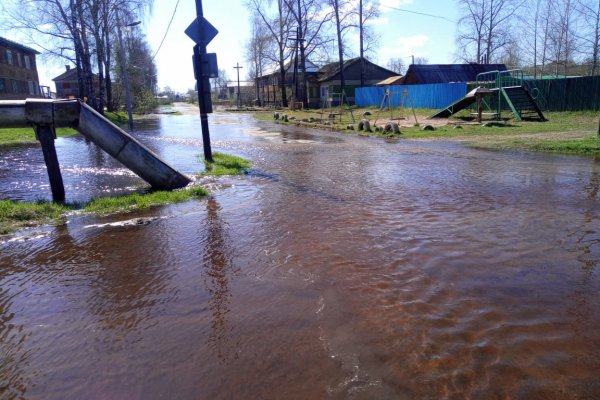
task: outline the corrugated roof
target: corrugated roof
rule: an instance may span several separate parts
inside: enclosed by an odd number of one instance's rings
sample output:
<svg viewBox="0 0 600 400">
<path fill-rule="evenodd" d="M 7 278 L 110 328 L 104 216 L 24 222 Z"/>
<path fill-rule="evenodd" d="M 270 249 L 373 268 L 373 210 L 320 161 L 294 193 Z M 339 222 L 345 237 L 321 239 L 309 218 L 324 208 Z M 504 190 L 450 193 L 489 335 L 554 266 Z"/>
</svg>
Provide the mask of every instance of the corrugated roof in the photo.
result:
<svg viewBox="0 0 600 400">
<path fill-rule="evenodd" d="M 314 73 L 318 71 L 319 67 L 309 60 L 305 60 L 305 68 L 307 74 Z M 279 74 L 279 66 L 277 65 L 271 68 L 267 69 L 260 78 L 268 76 L 275 74 Z M 292 71 L 294 66 L 292 61 L 290 61 L 284 65 L 284 68 L 287 73 Z M 297 68 L 300 68 L 299 64 Z"/>
<path fill-rule="evenodd" d="M 411 64 L 405 76 L 405 84 L 421 84 L 440 83 L 463 82 L 474 82 L 479 73 L 495 71 L 503 71 L 508 70 L 504 64 Z"/>
<path fill-rule="evenodd" d="M 377 86 L 383 86 L 400 85 L 403 80 L 404 76 L 400 75 L 396 76 L 393 76 L 383 80 L 375 84 Z"/>
<path fill-rule="evenodd" d="M 336 61 L 325 65 L 319 69 L 317 76 L 318 76 L 317 80 L 320 82 L 331 80 L 340 72 L 339 64 L 340 63 Z M 361 59 L 360 57 L 357 57 L 344 61 L 343 66 L 344 70 Z M 371 62 L 365 58 L 365 64 L 369 64 L 382 70 L 387 71 L 391 74 L 397 74 L 394 72 L 386 69 L 375 64 Z"/>
<path fill-rule="evenodd" d="M 16 48 L 24 52 L 29 53 L 36 54 L 40 54 L 40 52 L 36 50 L 18 43 L 2 37 L 0 37 L 0 44 L 5 46 L 7 47 L 11 47 Z"/>
</svg>

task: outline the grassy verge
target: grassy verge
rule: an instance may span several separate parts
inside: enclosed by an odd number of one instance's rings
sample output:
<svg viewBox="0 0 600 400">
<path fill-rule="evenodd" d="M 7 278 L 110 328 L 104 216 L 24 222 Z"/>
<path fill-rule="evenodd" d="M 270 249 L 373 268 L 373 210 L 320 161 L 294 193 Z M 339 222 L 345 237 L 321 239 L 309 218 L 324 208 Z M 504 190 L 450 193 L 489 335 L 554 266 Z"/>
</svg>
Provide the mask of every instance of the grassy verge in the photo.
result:
<svg viewBox="0 0 600 400">
<path fill-rule="evenodd" d="M 27 144 L 36 143 L 35 133 L 33 128 L 0 128 L 0 146 L 6 146 L 22 144 Z M 78 134 L 76 130 L 68 128 L 58 128 L 57 131 L 57 137 L 61 137 L 73 135 Z"/>
<path fill-rule="evenodd" d="M 66 213 L 76 210 L 80 210 L 84 212 L 104 215 L 129 212 L 138 209 L 143 209 L 155 206 L 183 202 L 193 198 L 197 198 L 207 196 L 209 192 L 200 186 L 176 191 L 158 191 L 142 194 L 136 193 L 119 197 L 97 198 L 82 206 L 74 204 L 61 205 L 48 202 L 19 202 L 7 200 L 0 200 L 0 234 L 5 234 L 13 232 L 24 227 L 37 226 L 44 224 L 58 224 L 64 221 Z"/>
<path fill-rule="evenodd" d="M 85 212 L 100 214 L 109 214 L 125 212 L 136 209 L 143 209 L 158 205 L 162 205 L 183 202 L 193 198 L 202 197 L 208 195 L 208 191 L 200 186 L 193 188 L 174 191 L 156 191 L 142 194 L 136 193 L 119 197 L 108 197 L 95 199 L 83 206 L 82 210 Z"/>
<path fill-rule="evenodd" d="M 469 110 L 464 110 L 447 120 L 426 120 L 435 110 L 428 109 L 414 109 L 420 124 L 414 124 L 414 117 L 411 109 L 387 109 L 380 112 L 375 108 L 352 108 L 352 115 L 347 108 L 339 115 L 339 108 L 331 110 L 338 113 L 334 118 L 328 118 L 329 111 L 321 112 L 321 110 L 279 110 L 279 115 L 288 114 L 288 124 L 292 124 L 347 133 L 394 138 L 420 139 L 429 138 L 441 140 L 459 140 L 474 147 L 552 152 L 585 155 L 600 155 L 597 133 L 598 127 L 598 111 L 558 112 L 544 112 L 547 122 L 531 121 L 519 121 L 508 118 L 511 114 L 507 112 L 503 113 L 503 120 L 499 121 L 486 120 L 483 124 L 476 123 Z M 372 127 L 376 123 L 380 127 L 391 118 L 396 119 L 400 117 L 405 118 L 397 121 L 402 125 L 400 134 L 378 131 L 365 132 L 356 130 L 359 121 L 365 118 L 369 120 Z M 273 120 L 273 112 L 258 112 L 255 117 L 262 120 Z M 435 130 L 422 130 L 425 124 L 435 125 Z M 354 129 L 348 129 L 348 125 L 353 125 Z"/>
<path fill-rule="evenodd" d="M 205 165 L 205 170 L 201 175 L 221 176 L 224 175 L 241 175 L 247 173 L 247 170 L 250 166 L 250 161 L 240 157 L 217 152 L 213 152 L 213 162 L 211 163 L 202 158 Z"/>
<path fill-rule="evenodd" d="M 128 123 L 128 116 L 127 112 L 122 111 L 124 112 L 106 112 L 105 111 L 104 116 L 114 124 L 118 126 L 120 126 L 124 125 Z"/>
<path fill-rule="evenodd" d="M 526 138 L 512 138 L 502 141 L 475 142 L 470 144 L 474 147 L 503 150 L 514 149 L 542 152 L 546 152 L 566 154 L 571 154 L 591 156 L 600 156 L 600 138 L 596 135 L 592 135 L 581 139 L 573 139 L 569 140 L 565 139 L 559 140 L 537 139 L 532 137 Z"/>
<path fill-rule="evenodd" d="M 64 219 L 64 214 L 70 210 L 67 206 L 46 202 L 25 203 L 6 200 L 0 200 L 0 234 L 6 234 L 28 226 L 32 226 L 50 223 L 61 223 Z"/>
</svg>

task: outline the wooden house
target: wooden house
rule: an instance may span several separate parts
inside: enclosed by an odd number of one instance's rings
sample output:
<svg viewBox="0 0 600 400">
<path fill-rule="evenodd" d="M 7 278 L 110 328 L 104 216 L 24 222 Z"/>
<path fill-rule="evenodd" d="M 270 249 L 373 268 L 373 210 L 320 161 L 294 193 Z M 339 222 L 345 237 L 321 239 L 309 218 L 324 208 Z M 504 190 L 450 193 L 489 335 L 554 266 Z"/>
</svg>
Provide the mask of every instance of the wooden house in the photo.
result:
<svg viewBox="0 0 600 400">
<path fill-rule="evenodd" d="M 316 108 L 320 107 L 330 99 L 335 103 L 339 102 L 339 98 L 341 83 L 341 78 L 339 62 L 333 62 L 319 67 L 307 61 L 306 74 L 307 86 L 308 107 Z M 281 106 L 281 91 L 279 87 L 280 73 L 276 70 L 262 76 L 257 79 L 261 101 L 265 105 Z M 354 58 L 345 61 L 343 65 L 345 84 L 345 92 L 347 99 L 351 104 L 354 100 L 354 90 L 360 86 L 361 65 L 360 58 Z M 371 86 L 385 79 L 398 74 L 364 59 L 364 86 Z M 294 83 L 293 66 L 290 62 L 286 67 L 285 84 L 288 101 L 292 99 Z"/>
<path fill-rule="evenodd" d="M 20 100 L 32 97 L 41 97 L 36 59 L 36 55 L 40 54 L 38 51 L 7 39 L 0 37 L 0 99 L 5 100 Z"/>
</svg>

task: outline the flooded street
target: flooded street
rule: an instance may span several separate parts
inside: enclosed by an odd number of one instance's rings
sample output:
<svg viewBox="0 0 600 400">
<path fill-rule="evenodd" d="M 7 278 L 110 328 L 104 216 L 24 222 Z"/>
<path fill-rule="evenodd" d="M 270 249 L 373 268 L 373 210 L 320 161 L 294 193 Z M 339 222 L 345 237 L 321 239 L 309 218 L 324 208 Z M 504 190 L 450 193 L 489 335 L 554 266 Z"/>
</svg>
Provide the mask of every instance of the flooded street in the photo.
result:
<svg viewBox="0 0 600 400">
<path fill-rule="evenodd" d="M 0 242 L 0 398 L 17 399 L 600 399 L 600 162 L 580 157 L 473 150 L 457 144 L 395 141 L 315 131 L 257 121 L 250 115 L 211 114 L 212 149 L 251 159 L 253 167 L 249 176 L 199 179 L 213 192 L 209 198 L 112 217 L 71 215 L 66 225 L 45 228 Z M 147 185 L 79 135 L 56 140 L 68 202 L 84 202 L 95 196 L 125 193 Z M 202 171 L 200 121 L 197 115 L 166 116 L 145 122 L 135 136 L 178 170 L 190 176 Z M 51 199 L 40 147 L 0 149 L 0 198 L 20 200 Z"/>
</svg>

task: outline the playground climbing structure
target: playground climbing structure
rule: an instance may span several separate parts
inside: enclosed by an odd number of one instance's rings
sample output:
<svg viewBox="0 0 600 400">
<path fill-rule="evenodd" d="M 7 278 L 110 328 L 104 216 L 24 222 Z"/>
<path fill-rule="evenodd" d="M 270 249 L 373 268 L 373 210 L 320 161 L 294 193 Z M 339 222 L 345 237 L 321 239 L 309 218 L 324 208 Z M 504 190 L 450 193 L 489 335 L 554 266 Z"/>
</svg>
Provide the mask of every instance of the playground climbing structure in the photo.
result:
<svg viewBox="0 0 600 400">
<path fill-rule="evenodd" d="M 477 76 L 477 88 L 470 92 L 464 97 L 445 108 L 430 116 L 430 118 L 446 118 L 463 109 L 467 108 L 473 104 L 478 103 L 478 114 L 481 115 L 481 109 L 484 104 L 489 112 L 484 113 L 500 119 L 503 108 L 503 102 L 507 105 L 516 120 L 535 120 L 544 121 L 546 120 L 532 93 L 525 84 L 522 70 L 508 70 L 506 71 L 494 71 L 482 73 Z M 533 91 L 537 98 L 542 95 L 535 88 Z"/>
</svg>

